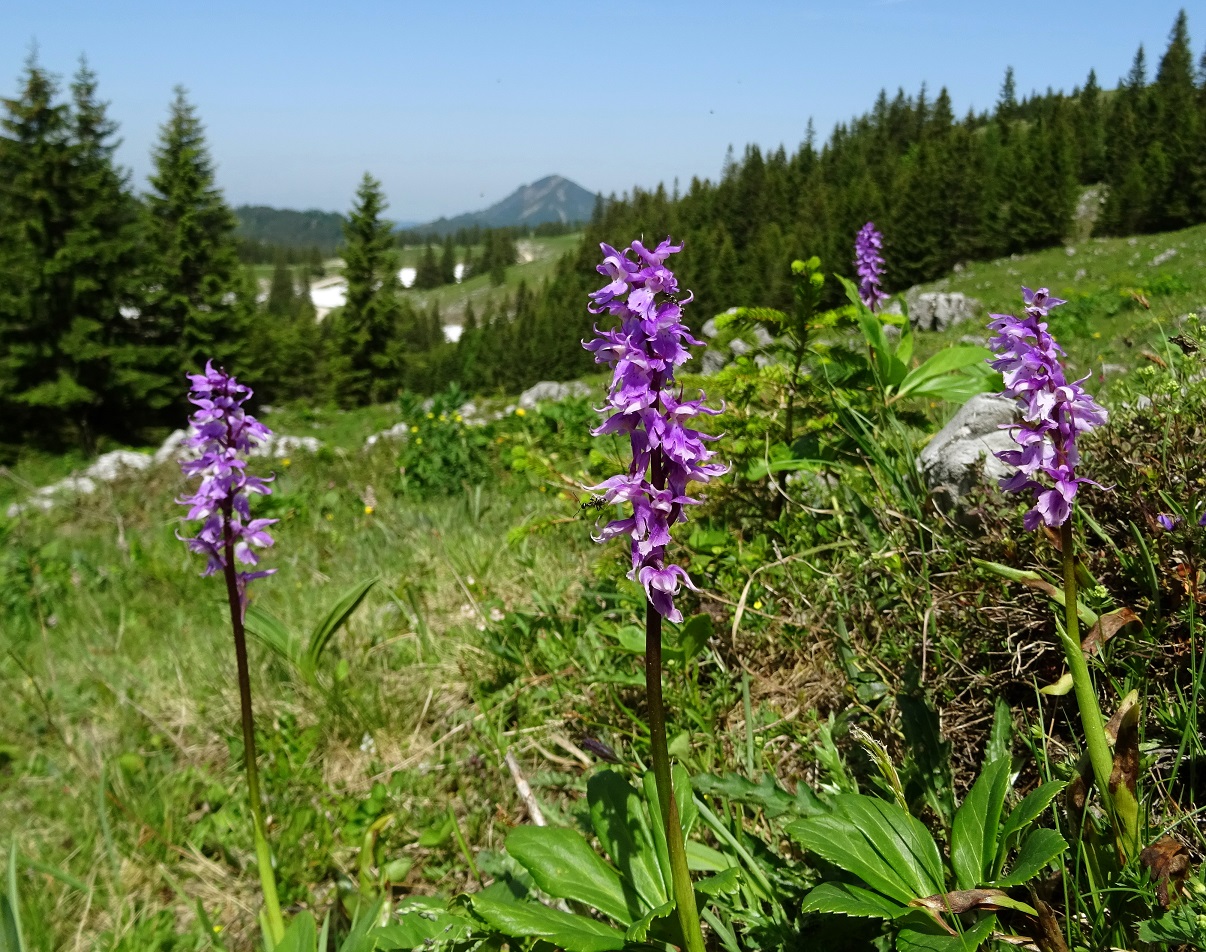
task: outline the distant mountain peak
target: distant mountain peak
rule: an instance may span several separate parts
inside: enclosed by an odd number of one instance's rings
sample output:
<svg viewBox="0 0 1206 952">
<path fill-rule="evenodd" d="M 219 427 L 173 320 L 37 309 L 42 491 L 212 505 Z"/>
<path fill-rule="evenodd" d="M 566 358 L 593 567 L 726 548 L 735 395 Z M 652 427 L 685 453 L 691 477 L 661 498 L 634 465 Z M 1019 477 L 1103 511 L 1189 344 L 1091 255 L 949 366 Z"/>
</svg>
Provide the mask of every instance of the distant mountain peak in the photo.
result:
<svg viewBox="0 0 1206 952">
<path fill-rule="evenodd" d="M 441 236 L 455 232 L 459 229 L 479 226 L 485 228 L 533 226 L 550 222 L 568 223 L 589 220 L 594 206 L 595 194 L 561 175 L 551 174 L 527 185 L 523 185 L 501 201 L 481 211 L 467 213 L 450 218 L 443 218 L 415 227 L 415 231 Z"/>
</svg>

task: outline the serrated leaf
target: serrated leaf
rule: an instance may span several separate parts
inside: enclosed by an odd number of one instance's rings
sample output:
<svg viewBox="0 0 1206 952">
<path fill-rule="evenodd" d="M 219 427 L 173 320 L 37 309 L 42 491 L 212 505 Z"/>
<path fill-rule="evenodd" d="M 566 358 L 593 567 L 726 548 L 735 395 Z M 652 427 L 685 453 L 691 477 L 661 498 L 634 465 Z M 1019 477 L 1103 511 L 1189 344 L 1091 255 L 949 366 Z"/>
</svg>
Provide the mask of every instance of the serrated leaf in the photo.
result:
<svg viewBox="0 0 1206 952">
<path fill-rule="evenodd" d="M 587 785 L 587 791 L 591 820 L 596 836 L 620 873 L 633 887 L 647 909 L 659 907 L 668 900 L 653 841 L 653 835 L 637 792 L 617 770 L 601 770 L 591 776 Z"/>
<path fill-rule="evenodd" d="M 711 897 L 732 894 L 740 888 L 741 873 L 739 867 L 733 866 L 695 883 L 694 888 L 696 892 Z"/>
<path fill-rule="evenodd" d="M 653 909 L 631 924 L 626 931 L 625 937 L 628 942 L 641 942 L 647 939 L 650 930 L 658 919 L 668 918 L 676 908 L 674 900 L 670 900 Z"/>
<path fill-rule="evenodd" d="M 529 871 L 537 886 L 550 896 L 581 902 L 618 922 L 629 923 L 640 914 L 639 902 L 635 894 L 626 890 L 618 873 L 599 857 L 580 834 L 572 830 L 549 827 L 515 827 L 506 837 L 506 851 Z"/>
<path fill-rule="evenodd" d="M 588 917 L 574 915 L 529 902 L 503 902 L 478 893 L 470 897 L 474 912 L 504 935 L 515 938 L 541 938 L 569 952 L 610 952 L 623 949 L 626 941 L 623 932 Z"/>
<path fill-rule="evenodd" d="M 723 776 L 704 774 L 693 777 L 693 783 L 697 792 L 704 795 L 721 796 L 733 801 L 758 807 L 764 810 L 768 818 L 774 819 L 785 814 L 810 815 L 825 811 L 825 806 L 806 783 L 799 783 L 795 797 L 778 785 L 772 776 L 765 774 L 757 785 L 737 774 L 727 774 Z"/>
<path fill-rule="evenodd" d="M 1012 810 L 1002 826 L 1000 840 L 1002 847 L 1006 846 L 1010 838 L 1027 827 L 1038 818 L 1066 785 L 1064 781 L 1053 781 L 1043 784 L 1028 794 Z"/>
<path fill-rule="evenodd" d="M 1009 783 L 1010 759 L 1002 758 L 985 767 L 955 814 L 951 835 L 951 865 L 961 889 L 972 889 L 982 884 L 991 874 L 992 865 L 996 857 L 1000 820 Z"/>
<path fill-rule="evenodd" d="M 1056 830 L 1042 828 L 1032 831 L 1023 841 L 1016 858 L 1008 875 L 996 881 L 993 885 L 1000 888 L 1023 885 L 1039 874 L 1048 863 L 1067 850 L 1068 844 Z"/>
<path fill-rule="evenodd" d="M 893 901 L 876 892 L 845 883 L 827 882 L 819 885 L 810 891 L 804 899 L 801 911 L 837 914 L 855 917 L 891 920 L 910 912 L 909 907 Z"/>
</svg>

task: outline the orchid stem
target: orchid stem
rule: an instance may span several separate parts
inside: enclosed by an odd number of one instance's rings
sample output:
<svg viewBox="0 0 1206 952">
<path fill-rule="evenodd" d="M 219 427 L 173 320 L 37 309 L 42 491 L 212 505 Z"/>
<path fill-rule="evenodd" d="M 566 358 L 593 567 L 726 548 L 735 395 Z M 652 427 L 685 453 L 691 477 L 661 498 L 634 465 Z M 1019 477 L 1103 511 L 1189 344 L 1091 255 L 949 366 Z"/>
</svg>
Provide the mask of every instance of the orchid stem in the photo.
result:
<svg viewBox="0 0 1206 952">
<path fill-rule="evenodd" d="M 653 605 L 646 601 L 646 642 L 645 671 L 652 761 L 660 809 L 667 840 L 676 913 L 688 952 L 704 952 L 705 948 L 692 884 L 687 864 L 684 839 L 673 789 L 671 767 L 668 750 L 662 689 L 662 617 Z"/>
<path fill-rule="evenodd" d="M 244 763 L 248 786 L 257 864 L 261 884 L 268 927 L 273 947 L 283 940 L 285 932 L 267 835 L 259 787 L 253 713 L 242 599 L 239 592 L 234 553 L 234 540 L 229 528 L 231 514 L 229 502 L 225 514 L 225 578 L 236 653 L 244 746 Z"/>
<path fill-rule="evenodd" d="M 1113 759 L 1105 732 L 1105 724 L 1088 664 L 1082 648 L 1079 629 L 1076 565 L 1072 523 L 1070 517 L 1060 528 L 1064 575 L 1065 605 L 1065 630 L 1063 645 L 1073 682 L 1090 761 L 1101 799 L 1115 829 L 1116 844 L 1124 861 L 1130 857 L 1136 847 L 1137 807 L 1133 794 L 1122 784 L 1112 791 L 1110 781 L 1113 770 Z"/>
</svg>

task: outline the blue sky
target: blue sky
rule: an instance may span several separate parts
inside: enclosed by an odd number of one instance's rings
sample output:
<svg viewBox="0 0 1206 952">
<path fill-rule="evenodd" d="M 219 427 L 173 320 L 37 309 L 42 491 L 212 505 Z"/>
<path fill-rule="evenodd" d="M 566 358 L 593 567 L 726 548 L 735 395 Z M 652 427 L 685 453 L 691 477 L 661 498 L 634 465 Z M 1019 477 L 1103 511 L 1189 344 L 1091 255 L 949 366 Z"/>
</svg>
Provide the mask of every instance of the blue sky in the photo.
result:
<svg viewBox="0 0 1206 952">
<path fill-rule="evenodd" d="M 797 146 L 811 115 L 820 134 L 870 107 L 879 89 L 949 88 L 957 113 L 993 104 L 1006 66 L 1014 66 L 1020 91 L 1080 85 L 1092 66 L 1105 86 L 1125 73 L 1141 41 L 1153 73 L 1181 2 L 1117 0 L 986 3 L 969 0 L 855 0 L 828 2 L 505 3 L 387 0 L 345 3 L 149 0 L 9 0 L 0 7 L 0 93 L 15 93 L 23 60 L 35 41 L 42 65 L 67 77 L 86 53 L 125 140 L 120 155 L 141 188 L 174 84 L 183 83 L 200 112 L 228 201 L 345 211 L 365 170 L 383 180 L 395 219 L 420 220 L 485 207 L 523 184 L 555 171 L 603 193 L 718 174 L 728 145 Z M 1206 13 L 1190 15 L 1195 58 L 1206 39 Z"/>
</svg>

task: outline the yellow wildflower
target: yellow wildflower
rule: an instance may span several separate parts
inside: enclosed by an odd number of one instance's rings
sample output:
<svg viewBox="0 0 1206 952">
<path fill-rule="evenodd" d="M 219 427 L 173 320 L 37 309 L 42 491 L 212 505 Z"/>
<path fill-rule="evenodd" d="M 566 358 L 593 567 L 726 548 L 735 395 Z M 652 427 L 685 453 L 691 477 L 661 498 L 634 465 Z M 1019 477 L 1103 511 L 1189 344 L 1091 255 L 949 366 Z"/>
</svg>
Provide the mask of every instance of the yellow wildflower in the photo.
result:
<svg viewBox="0 0 1206 952">
<path fill-rule="evenodd" d="M 520 407 L 515 410 L 515 415 L 521 417 L 526 415 L 526 410 L 522 407 Z"/>
<path fill-rule="evenodd" d="M 364 510 L 365 515 L 371 515 L 374 511 L 374 507 L 371 505 L 365 505 Z"/>
<path fill-rule="evenodd" d="M 420 428 L 416 425 L 412 425 L 410 428 L 410 432 L 413 433 L 418 433 Z"/>
<path fill-rule="evenodd" d="M 286 457 L 281 460 L 282 466 L 287 467 L 291 465 L 291 458 Z"/>
<path fill-rule="evenodd" d="M 753 603 L 754 610 L 761 610 L 763 606 L 763 602 L 760 600 L 755 600 Z"/>
<path fill-rule="evenodd" d="M 433 412 L 429 412 L 426 414 L 426 418 L 430 420 L 435 418 L 435 416 Z"/>
</svg>

